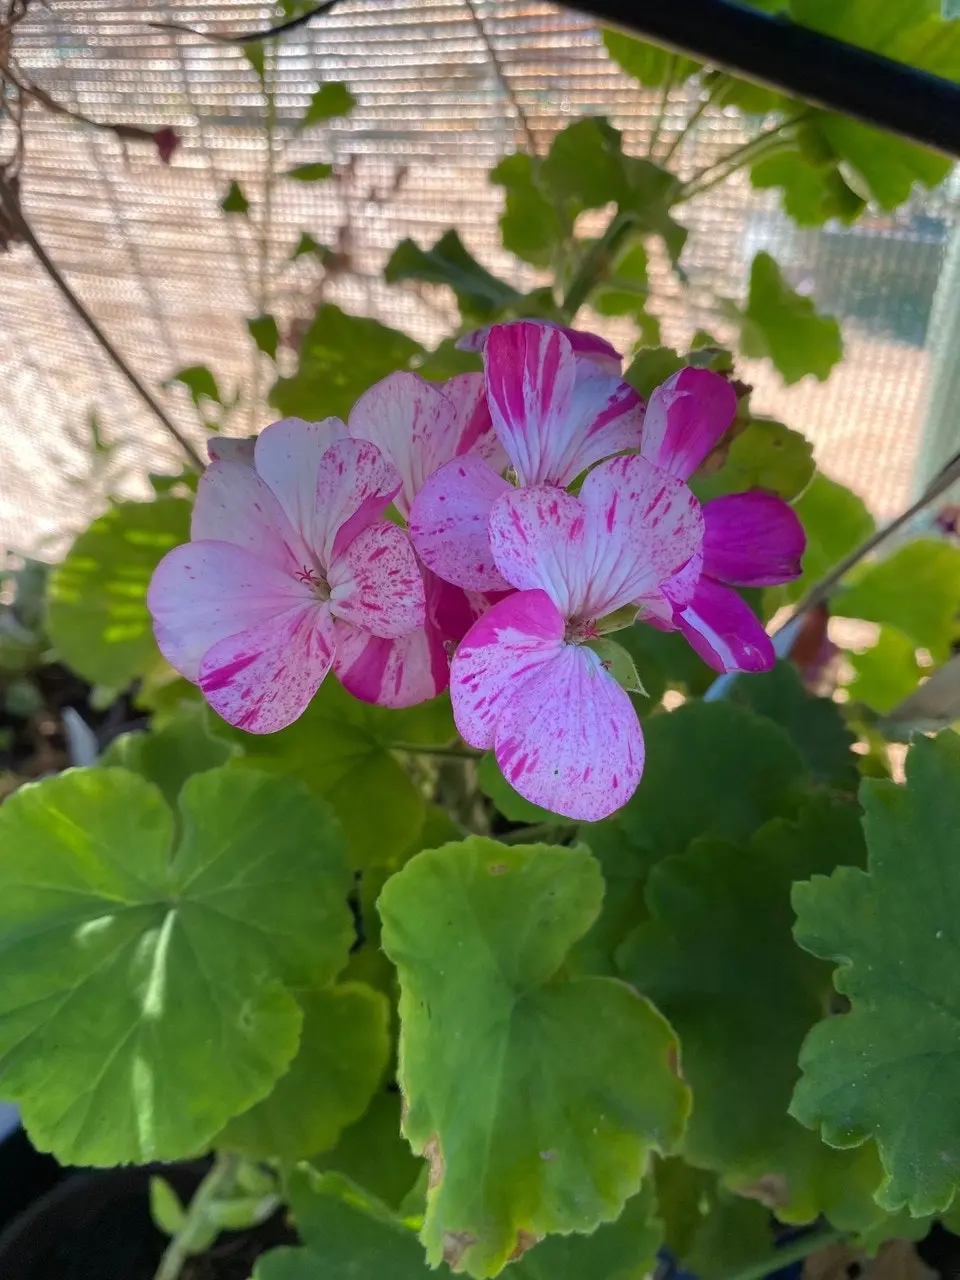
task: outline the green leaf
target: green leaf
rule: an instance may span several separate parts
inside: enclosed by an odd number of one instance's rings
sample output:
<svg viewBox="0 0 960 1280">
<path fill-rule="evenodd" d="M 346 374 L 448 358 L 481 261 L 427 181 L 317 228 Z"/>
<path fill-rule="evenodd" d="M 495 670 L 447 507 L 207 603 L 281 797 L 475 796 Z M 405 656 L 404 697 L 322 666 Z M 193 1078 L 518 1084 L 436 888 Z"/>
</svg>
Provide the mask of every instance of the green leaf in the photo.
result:
<svg viewBox="0 0 960 1280">
<path fill-rule="evenodd" d="M 631 653 L 620 644 L 606 637 L 601 637 L 587 642 L 589 647 L 598 655 L 604 668 L 626 692 L 649 696 L 639 676 Z"/>
<path fill-rule="evenodd" d="M 273 360 L 276 358 L 279 341 L 279 332 L 276 318 L 271 314 L 265 314 L 246 320 L 248 330 L 258 349 Z"/>
<path fill-rule="evenodd" d="M 675 349 L 661 346 L 645 348 L 638 352 L 624 375 L 626 381 L 637 390 L 644 399 L 649 399 L 653 390 L 682 368 L 686 363 Z"/>
<path fill-rule="evenodd" d="M 859 778 L 856 759 L 852 752 L 854 736 L 847 728 L 840 708 L 832 699 L 812 696 L 807 692 L 795 667 L 788 662 L 779 662 L 772 671 L 744 676 L 733 685 L 733 698 L 781 726 L 804 757 L 811 775 L 816 781 L 835 787 L 855 791 Z"/>
<path fill-rule="evenodd" d="M 376 707 L 353 698 L 329 675 L 303 716 L 292 725 L 278 733 L 254 737 L 217 721 L 213 732 L 243 747 L 244 757 L 237 766 L 298 775 L 318 794 L 324 796 L 336 811 L 347 836 L 354 866 L 387 866 L 408 850 L 421 828 L 425 814 L 425 800 L 394 754 L 396 744 L 443 745 L 455 736 L 448 698 L 443 697 L 404 711 Z"/>
<path fill-rule="evenodd" d="M 661 88 L 668 84 L 677 85 L 684 83 L 700 69 L 701 64 L 691 59 L 675 55 L 668 50 L 613 30 L 606 29 L 603 33 L 603 41 L 610 55 L 627 74 L 648 88 Z"/>
<path fill-rule="evenodd" d="M 217 1148 L 233 1149 L 258 1158 L 300 1159 L 333 1148 L 346 1127 L 357 1121 L 364 1113 L 384 1073 L 390 1052 L 389 1009 L 385 996 L 360 983 L 347 983 L 330 988 L 297 990 L 295 994 L 303 1012 L 303 1028 L 297 1056 L 268 1097 L 231 1121 L 216 1141 Z"/>
<path fill-rule="evenodd" d="M 656 1214 L 656 1204 L 652 1179 L 647 1179 L 639 1193 L 628 1200 L 616 1222 L 602 1224 L 590 1235 L 573 1234 L 549 1237 L 533 1248 L 507 1270 L 507 1275 L 529 1280 L 644 1280 L 654 1272 L 663 1230 Z"/>
<path fill-rule="evenodd" d="M 311 1159 L 310 1163 L 319 1171 L 335 1170 L 351 1179 L 396 1209 L 411 1190 L 426 1166 L 424 1161 L 415 1157 L 401 1134 L 401 1099 L 398 1091 L 384 1088 L 377 1092 L 364 1115 L 343 1133 L 337 1145 L 330 1151 Z"/>
<path fill-rule="evenodd" d="M 180 709 L 159 728 L 122 734 L 112 742 L 98 762 L 103 767 L 121 767 L 138 774 L 158 787 L 169 805 L 175 810 L 181 788 L 190 776 L 215 768 L 239 753 L 239 748 L 209 734 L 204 707 L 197 704 Z"/>
<path fill-rule="evenodd" d="M 314 256 L 325 266 L 329 264 L 334 255 L 332 249 L 318 241 L 309 232 L 301 232 L 298 242 L 291 255 L 291 260 L 296 260 L 305 256 Z"/>
<path fill-rule="evenodd" d="M 220 209 L 226 213 L 247 216 L 250 208 L 250 203 L 240 185 L 236 180 L 232 180 L 226 194 L 220 202 Z"/>
<path fill-rule="evenodd" d="M 413 1148 L 431 1161 L 431 1185 L 422 1235 L 432 1267 L 442 1260 L 477 1277 L 495 1274 L 512 1255 L 521 1256 L 542 1234 L 588 1231 L 619 1216 L 626 1200 L 637 1192 L 649 1151 L 673 1146 L 683 1129 L 688 1094 L 669 1064 L 675 1045 L 669 1028 L 647 1001 L 612 978 L 563 979 L 558 972 L 569 949 L 599 914 L 604 884 L 597 864 L 584 848 L 509 847 L 477 837 L 418 855 L 387 882 L 380 899 L 383 947 L 398 968 L 401 987 L 400 1081 L 406 1104 L 404 1131 Z"/>
<path fill-rule="evenodd" d="M 274 1249 L 258 1258 L 252 1280 L 344 1280 L 427 1280 L 431 1274 L 414 1231 L 386 1206 L 347 1178 L 335 1173 L 318 1174 L 302 1168 L 293 1173 L 288 1184 L 288 1199 L 304 1247 Z"/>
<path fill-rule="evenodd" d="M 534 161 L 525 153 L 516 153 L 504 158 L 489 174 L 490 183 L 504 187 L 505 207 L 500 219 L 502 241 L 505 248 L 530 264 L 545 268 L 552 266 L 558 248 L 570 234 L 555 206 L 546 196 L 536 180 Z"/>
<path fill-rule="evenodd" d="M 187 500 L 168 498 L 149 503 L 120 503 L 95 520 L 76 540 L 62 563 L 51 572 L 48 582 L 46 621 L 47 634 L 63 661 L 91 683 L 120 688 L 149 671 L 160 659 L 146 602 L 146 592 L 155 567 L 169 550 L 188 539 L 191 507 Z"/>
<path fill-rule="evenodd" d="M 862 653 L 848 652 L 846 656 L 856 674 L 848 687 L 850 698 L 865 704 L 881 714 L 889 713 L 904 699 L 915 690 L 924 671 L 917 661 L 915 642 L 894 627 L 881 626 L 876 644 Z"/>
<path fill-rule="evenodd" d="M 299 128 L 303 130 L 333 118 L 347 116 L 353 109 L 357 102 L 344 82 L 332 81 L 320 85 L 313 93 L 307 108 L 299 124 Z"/>
<path fill-rule="evenodd" d="M 693 1092 L 694 1108 L 681 1150 L 690 1164 L 717 1171 L 733 1189 L 760 1195 L 790 1221 L 808 1221 L 829 1210 L 820 1162 L 825 1158 L 850 1166 L 851 1161 L 832 1152 L 788 1116 L 787 1108 L 798 1073 L 797 1055 L 805 1034 L 821 1014 L 830 984 L 828 968 L 797 949 L 791 935 L 790 888 L 795 879 L 863 858 L 857 808 L 819 796 L 791 824 L 779 818 L 766 826 L 747 845 L 701 840 L 651 869 L 646 892 L 650 916 L 623 946 L 618 957 L 629 980 L 652 999 L 676 1027 L 681 1041 L 683 1073 Z M 867 1223 L 875 1212 L 869 1195 L 879 1178 L 864 1196 Z"/>
<path fill-rule="evenodd" d="M 325 162 L 306 162 L 295 166 L 285 171 L 284 176 L 302 183 L 312 183 L 329 179 L 333 172 L 333 166 Z"/>
<path fill-rule="evenodd" d="M 787 601 L 798 601 L 812 586 L 848 554 L 875 532 L 875 520 L 860 497 L 844 486 L 817 471 L 809 485 L 794 503 L 794 508 L 804 527 L 807 540 L 802 562 L 803 572 L 799 579 L 776 590 L 777 598 Z"/>
<path fill-rule="evenodd" d="M 484 754 L 479 763 L 477 774 L 477 782 L 480 789 L 493 803 L 498 812 L 510 821 L 517 823 L 539 823 L 558 819 L 556 815 L 531 803 L 517 793 L 503 775 L 497 763 L 494 753 L 490 751 Z"/>
<path fill-rule="evenodd" d="M 219 405 L 224 403 L 215 375 L 206 365 L 198 364 L 182 368 L 162 383 L 164 387 L 182 385 L 187 389 L 195 406 L 202 410 L 202 402 L 205 398 Z"/>
<path fill-rule="evenodd" d="M 32 1142 L 64 1163 L 100 1165 L 185 1158 L 203 1151 L 229 1118 L 267 1094 L 296 1053 L 303 1015 L 289 987 L 326 982 L 344 965 L 353 932 L 342 838 L 328 810 L 296 782 L 222 768 L 191 777 L 180 795 L 181 840 L 174 851 L 174 817 L 157 788 L 124 769 L 77 769 L 19 790 L 0 809 L 0 1068 L 4 1098 L 18 1103 Z"/>
<path fill-rule="evenodd" d="M 715 1175 L 692 1167 L 678 1156 L 656 1162 L 655 1173 L 658 1211 L 664 1225 L 665 1245 L 686 1273 L 702 1280 L 723 1280 L 760 1261 L 770 1259 L 774 1245 L 769 1212 L 757 1201 L 732 1194 L 720 1185 Z"/>
<path fill-rule="evenodd" d="M 815 472 L 812 444 L 800 433 L 770 419 L 754 418 L 730 443 L 723 465 L 713 474 L 695 476 L 693 487 L 701 502 L 726 493 L 742 492 L 751 488 L 760 488 L 777 494 L 787 500 L 792 500 L 805 489 Z"/>
<path fill-rule="evenodd" d="M 159 1230 L 172 1237 L 180 1232 L 186 1221 L 186 1212 L 175 1190 L 167 1180 L 159 1176 L 151 1176 L 149 1180 L 149 1197 L 151 1218 Z"/>
<path fill-rule="evenodd" d="M 445 338 L 434 351 L 428 352 L 418 364 L 416 371 L 423 377 L 430 380 L 444 381 L 463 372 L 481 372 L 482 362 L 478 353 L 459 350 L 456 345 L 456 340 L 452 338 Z"/>
<path fill-rule="evenodd" d="M 942 540 L 919 538 L 902 546 L 886 559 L 866 565 L 849 580 L 850 586 L 836 596 L 834 610 L 837 614 L 895 626 L 919 646 L 927 648 L 936 661 L 944 661 L 950 654 L 951 642 L 957 631 L 957 615 L 960 608 L 960 549 Z"/>
<path fill-rule="evenodd" d="M 742 316 L 740 345 L 744 355 L 751 358 L 769 357 L 788 385 L 810 374 L 823 382 L 843 356 L 843 344 L 839 325 L 833 317 L 820 315 L 811 299 L 798 293 L 787 283 L 777 263 L 768 253 L 761 251 L 753 259 L 747 305 Z"/>
<path fill-rule="evenodd" d="M 292 376 L 278 379 L 271 390 L 269 402 L 285 416 L 301 416 L 311 421 L 333 416 L 346 419 L 359 396 L 376 382 L 395 370 L 407 369 L 423 349 L 413 339 L 372 319 L 349 315 L 333 304 L 323 303 L 301 341 L 298 371 Z"/>
<path fill-rule="evenodd" d="M 770 154 L 752 166 L 750 172 L 751 185 L 758 190 L 781 188 L 783 210 L 800 226 L 820 226 L 835 217 L 846 223 L 853 223 L 867 207 L 864 198 L 850 187 L 837 167 L 823 167 L 810 163 L 802 148 Z"/>
<path fill-rule="evenodd" d="M 867 872 L 849 866 L 795 887 L 796 938 L 808 952 L 836 962 L 835 987 L 850 1001 L 850 1013 L 820 1022 L 807 1037 L 800 1058 L 803 1075 L 794 1095 L 791 1111 L 803 1124 L 820 1128 L 825 1140 L 836 1147 L 855 1147 L 872 1137 L 877 1141 L 885 1177 L 876 1197 L 882 1208 L 893 1212 L 905 1206 L 917 1217 L 948 1208 L 960 1181 L 960 1115 L 954 1083 L 960 1064 L 960 1013 L 955 960 L 960 882 L 956 849 L 960 812 L 960 738 L 948 731 L 935 739 L 919 738 L 907 756 L 907 785 L 871 780 L 863 784 L 864 825 L 869 855 Z"/>
<path fill-rule="evenodd" d="M 413 240 L 405 239 L 398 244 L 385 267 L 384 278 L 391 284 L 408 280 L 447 285 L 454 291 L 465 324 L 484 324 L 494 320 L 520 301 L 521 295 L 510 285 L 496 278 L 473 257 L 463 244 L 457 232 L 451 229 L 445 233 L 430 250 L 422 250 Z"/>
<path fill-rule="evenodd" d="M 650 292 L 648 274 L 648 253 L 641 242 L 634 244 L 617 260 L 612 269 L 610 286 L 598 288 L 591 297 L 591 305 L 599 314 L 607 316 L 628 315 L 643 310 Z"/>
<path fill-rule="evenodd" d="M 810 773 L 799 751 L 781 727 L 745 708 L 726 702 L 689 702 L 672 712 L 654 716 L 645 721 L 646 759 L 644 775 L 631 801 L 617 814 L 617 821 L 632 846 L 658 858 L 683 850 L 698 835 L 733 841 L 745 839 L 772 817 L 793 815 Z M 589 844 L 589 828 L 583 829 Z"/>
<path fill-rule="evenodd" d="M 554 137 L 548 154 L 540 164 L 540 176 L 548 198 L 563 205 L 571 222 L 583 210 L 601 208 L 610 203 L 619 203 L 627 189 L 620 133 L 603 116 L 590 116 L 573 122 Z"/>
<path fill-rule="evenodd" d="M 242 46 L 242 53 L 255 72 L 262 87 L 265 82 L 265 44 L 261 41 L 247 43 Z"/>
</svg>

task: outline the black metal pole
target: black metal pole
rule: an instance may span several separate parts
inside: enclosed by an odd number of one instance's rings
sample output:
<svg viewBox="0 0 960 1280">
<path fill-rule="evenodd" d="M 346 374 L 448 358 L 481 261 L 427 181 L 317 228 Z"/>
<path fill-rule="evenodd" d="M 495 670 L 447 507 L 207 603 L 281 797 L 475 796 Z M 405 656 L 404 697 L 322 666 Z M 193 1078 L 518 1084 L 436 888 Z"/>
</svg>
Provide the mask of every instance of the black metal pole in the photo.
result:
<svg viewBox="0 0 960 1280">
<path fill-rule="evenodd" d="M 771 16 L 729 0 L 572 0 L 570 5 L 607 25 L 687 54 L 832 111 L 848 115 L 960 159 L 960 85 L 801 26 L 781 17 Z"/>
</svg>

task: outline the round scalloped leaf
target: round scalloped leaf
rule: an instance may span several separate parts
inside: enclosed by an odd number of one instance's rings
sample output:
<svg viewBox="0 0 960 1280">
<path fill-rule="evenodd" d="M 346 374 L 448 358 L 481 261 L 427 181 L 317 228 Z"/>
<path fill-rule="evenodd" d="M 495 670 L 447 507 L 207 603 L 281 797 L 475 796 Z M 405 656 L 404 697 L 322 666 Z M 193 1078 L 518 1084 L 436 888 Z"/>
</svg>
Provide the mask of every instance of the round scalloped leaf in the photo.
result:
<svg viewBox="0 0 960 1280">
<path fill-rule="evenodd" d="M 960 1066 L 960 995 L 956 959 L 960 938 L 960 864 L 957 841 L 960 828 L 960 737 L 949 731 L 932 740 L 919 737 L 907 758 L 907 785 L 870 780 L 862 785 L 869 870 L 841 866 L 828 878 L 820 876 L 794 887 L 797 941 L 812 954 L 838 962 L 834 985 L 850 1002 L 850 1012 L 821 1021 L 808 1035 L 799 1058 L 803 1072 L 790 1109 L 803 1124 L 820 1128 L 825 1140 L 836 1147 L 853 1147 L 875 1137 L 886 1177 L 876 1199 L 889 1212 L 907 1206 L 916 1217 L 944 1210 L 951 1202 L 960 1180 L 960 1099 L 955 1084 Z"/>
<path fill-rule="evenodd" d="M 174 816 L 156 787 L 124 769 L 77 769 L 19 790 L 0 810 L 0 1071 L 4 1098 L 17 1103 L 34 1144 L 66 1163 L 97 1165 L 176 1159 L 202 1152 L 230 1117 L 267 1095 L 296 1053 L 303 1015 L 288 987 L 328 981 L 345 962 L 352 935 L 343 839 L 329 810 L 298 783 L 225 767 L 191 777 L 180 795 L 180 841 L 174 852 Z"/>
<path fill-rule="evenodd" d="M 231 1121 L 215 1145 L 236 1150 L 255 1157 L 295 1160 L 326 1151 L 335 1145 L 344 1129 L 362 1117 L 385 1070 L 390 1052 L 389 1005 L 384 995 L 360 983 L 347 983 L 327 989 L 295 991 L 304 1019 L 298 1054 L 268 1097 Z"/>
<path fill-rule="evenodd" d="M 640 1185 L 651 1149 L 668 1149 L 680 1138 L 688 1106 L 688 1090 L 675 1073 L 676 1042 L 666 1022 L 643 997 L 618 980 L 599 976 L 567 979 L 559 973 L 568 951 L 599 914 L 603 888 L 599 866 L 585 848 L 510 847 L 477 837 L 419 854 L 386 883 L 380 899 L 383 947 L 397 967 L 401 985 L 399 1074 L 406 1105 L 404 1131 L 414 1150 L 431 1160 L 431 1178 L 422 1236 L 431 1266 L 443 1261 L 478 1278 L 493 1275 L 549 1233 L 588 1232 L 617 1217 Z"/>
</svg>

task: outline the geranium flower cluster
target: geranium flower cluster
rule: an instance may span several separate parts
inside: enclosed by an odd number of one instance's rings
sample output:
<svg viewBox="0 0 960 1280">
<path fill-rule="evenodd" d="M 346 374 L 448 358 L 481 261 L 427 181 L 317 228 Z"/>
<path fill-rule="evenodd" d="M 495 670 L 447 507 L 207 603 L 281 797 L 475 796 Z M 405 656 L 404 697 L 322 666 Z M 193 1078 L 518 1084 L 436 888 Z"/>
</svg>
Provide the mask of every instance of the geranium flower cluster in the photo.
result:
<svg viewBox="0 0 960 1280">
<path fill-rule="evenodd" d="M 610 668 L 603 636 L 637 622 L 679 631 L 716 671 L 759 671 L 774 665 L 773 644 L 735 587 L 778 584 L 798 575 L 805 537 L 793 510 L 772 494 L 757 491 L 723 497 L 701 506 L 687 482 L 735 419 L 737 395 L 725 377 L 686 367 L 654 391 L 647 405 L 621 377 L 621 358 L 604 340 L 539 322 L 517 322 L 471 335 L 466 344 L 482 352 L 484 371 L 433 384 L 411 373 L 393 373 L 360 398 L 347 421 L 285 419 L 266 428 L 254 442 L 218 439 L 199 485 L 189 543 L 170 552 L 156 570 L 148 598 L 161 651 L 227 721 L 256 734 L 279 730 L 300 716 L 331 669 L 355 697 L 389 707 L 410 706 L 450 689 L 456 725 L 465 743 L 495 752 L 502 771 L 520 795 L 547 809 L 581 820 L 602 819 L 629 799 L 641 776 L 645 749 L 636 710 Z"/>
</svg>

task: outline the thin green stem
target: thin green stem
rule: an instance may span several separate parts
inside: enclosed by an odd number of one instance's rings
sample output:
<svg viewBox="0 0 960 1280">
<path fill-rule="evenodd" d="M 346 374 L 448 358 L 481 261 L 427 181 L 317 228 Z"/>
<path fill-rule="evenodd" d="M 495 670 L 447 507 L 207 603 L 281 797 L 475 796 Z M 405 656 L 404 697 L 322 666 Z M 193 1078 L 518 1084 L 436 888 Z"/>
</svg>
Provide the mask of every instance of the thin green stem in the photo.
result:
<svg viewBox="0 0 960 1280">
<path fill-rule="evenodd" d="M 576 829 L 576 825 L 558 818 L 556 822 L 544 822 L 531 825 L 515 831 L 496 837 L 501 843 L 512 845 L 553 840 L 571 833 Z"/>
<path fill-rule="evenodd" d="M 783 121 L 733 149 L 692 176 L 683 186 L 678 194 L 678 201 L 687 200 L 713 187 L 756 159 L 757 154 L 764 152 L 771 143 L 780 141 L 785 133 L 803 121 L 810 113 L 808 109 Z"/>
<path fill-rule="evenodd" d="M 846 1233 L 835 1230 L 827 1230 L 803 1237 L 791 1245 L 777 1250 L 760 1261 L 734 1272 L 724 1275 L 723 1280 L 762 1280 L 772 1273 L 804 1259 L 828 1245 L 842 1241 L 846 1238 Z"/>
<path fill-rule="evenodd" d="M 216 1201 L 229 1195 L 233 1188 L 240 1161 L 238 1154 L 222 1152 L 217 1154 L 213 1164 L 196 1191 L 187 1209 L 184 1224 L 179 1232 L 173 1237 L 163 1255 L 153 1280 L 178 1280 L 184 1265 L 199 1242 L 210 1232 L 210 1209 Z"/>
<path fill-rule="evenodd" d="M 670 94 L 673 88 L 678 62 L 678 55 L 673 53 L 669 63 L 660 99 L 659 105 L 647 151 L 648 158 L 652 159 L 662 132 L 668 106 Z"/>
<path fill-rule="evenodd" d="M 614 215 L 604 232 L 584 257 L 569 287 L 560 308 L 568 322 L 572 322 L 577 312 L 586 301 L 594 288 L 607 276 L 619 250 L 636 227 L 637 219 L 633 213 L 619 213 Z"/>
<path fill-rule="evenodd" d="M 483 753 L 468 747 L 441 747 L 402 743 L 393 743 L 393 749 L 416 755 L 430 756 L 442 759 L 474 760 L 482 757 Z"/>
<path fill-rule="evenodd" d="M 670 144 L 665 154 L 659 162 L 662 167 L 666 166 L 686 139 L 705 112 L 715 101 L 720 83 L 719 80 L 701 100 Z"/>
</svg>

